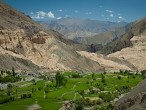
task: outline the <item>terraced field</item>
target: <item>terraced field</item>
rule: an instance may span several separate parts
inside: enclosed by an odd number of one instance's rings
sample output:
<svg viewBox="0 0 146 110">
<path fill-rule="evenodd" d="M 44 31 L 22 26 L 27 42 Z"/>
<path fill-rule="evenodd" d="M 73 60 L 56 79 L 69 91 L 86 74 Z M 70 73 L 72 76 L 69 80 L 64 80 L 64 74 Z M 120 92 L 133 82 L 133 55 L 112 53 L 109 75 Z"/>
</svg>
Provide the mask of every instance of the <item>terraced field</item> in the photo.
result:
<svg viewBox="0 0 146 110">
<path fill-rule="evenodd" d="M 63 102 L 66 101 L 72 101 L 76 102 L 77 100 L 86 99 L 84 100 L 89 99 L 91 104 L 93 99 L 94 100 L 98 102 L 100 98 L 101 103 L 96 103 L 95 105 L 91 105 L 94 107 L 101 108 L 106 105 L 114 102 L 114 99 L 118 98 L 123 94 L 129 91 L 141 81 L 144 79 L 141 75 L 133 75 L 121 73 L 108 73 L 104 74 L 92 73 L 81 75 L 77 73 L 73 72 L 64 72 L 66 73 L 62 73 L 67 80 L 67 81 L 66 85 L 58 88 L 55 87 L 55 79 L 53 80 L 42 80 L 35 82 L 35 83 L 31 81 L 27 82 L 19 83 L 13 85 L 13 89 L 12 96 L 14 96 L 14 100 L 4 104 L 0 104 L 0 110 L 14 110 L 11 108 L 15 108 L 15 110 L 24 110 L 29 109 L 29 107 L 35 104 L 40 106 L 42 110 L 57 110 L 62 107 Z M 33 95 L 29 98 L 20 98 L 23 93 L 29 94 L 27 93 L 31 93 Z M 0 91 L 1 99 L 5 96 L 6 96 L 6 91 L 8 90 L 2 90 Z M 46 85 L 49 89 L 49 92 L 46 94 L 44 93 Z M 110 94 L 109 100 L 105 98 L 104 95 L 108 95 L 106 94 Z M 87 108 L 91 106 L 90 104 L 82 104 Z M 78 77 L 73 77 L 74 75 L 75 73 Z"/>
</svg>

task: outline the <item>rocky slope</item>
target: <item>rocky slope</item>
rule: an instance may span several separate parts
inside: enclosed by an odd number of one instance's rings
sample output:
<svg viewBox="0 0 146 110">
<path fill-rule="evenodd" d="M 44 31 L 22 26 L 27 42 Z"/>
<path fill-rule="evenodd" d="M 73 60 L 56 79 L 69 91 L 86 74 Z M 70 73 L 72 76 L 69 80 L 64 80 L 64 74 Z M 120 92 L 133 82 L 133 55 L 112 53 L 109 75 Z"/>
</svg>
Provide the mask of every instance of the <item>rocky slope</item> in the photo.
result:
<svg viewBox="0 0 146 110">
<path fill-rule="evenodd" d="M 134 65 L 123 59 L 120 59 L 112 57 L 108 57 L 101 54 L 95 53 L 91 53 L 84 51 L 78 51 L 79 55 L 80 53 L 82 57 L 83 56 L 87 57 L 87 58 L 97 62 L 102 66 L 104 67 L 106 72 L 117 72 L 115 71 L 119 72 L 121 70 L 125 70 L 136 71 L 137 69 Z"/>
<path fill-rule="evenodd" d="M 146 28 L 145 29 L 146 25 L 145 27 L 146 23 L 146 18 L 144 18 L 144 19 L 136 21 L 137 22 L 132 23 L 132 24 L 124 35 L 121 36 L 117 39 L 115 39 L 111 42 L 110 42 L 103 48 L 102 53 L 105 54 L 109 54 L 114 52 L 119 51 L 124 48 L 132 46 L 132 42 L 130 40 L 133 36 L 137 36 L 141 34 L 145 34 Z"/>
<path fill-rule="evenodd" d="M 146 85 L 145 87 L 146 83 L 146 79 L 139 84 L 130 92 L 116 102 L 114 106 L 115 106 L 114 109 L 115 110 L 146 110 Z"/>
<path fill-rule="evenodd" d="M 139 71 L 144 70 L 146 69 L 145 67 L 146 65 L 146 61 L 143 59 L 146 59 L 145 55 L 146 53 L 146 44 L 145 46 L 146 42 L 146 19 L 144 19 L 134 24 L 128 32 L 129 33 L 127 33 L 120 38 L 113 42 L 111 44 L 108 48 L 109 49 L 105 48 L 107 49 L 107 53 L 110 53 L 108 56 L 110 57 L 114 57 L 127 60 L 128 61 L 134 65 L 134 66 L 138 68 Z M 114 52 L 116 53 L 112 53 L 110 52 Z M 118 51 L 116 52 L 114 51 Z"/>
<path fill-rule="evenodd" d="M 32 70 L 32 68 L 36 70 L 39 68 L 47 69 L 49 71 L 55 71 L 59 70 L 62 71 L 66 70 L 81 71 L 99 71 L 104 69 L 103 67 L 98 64 L 98 63 L 81 56 L 74 49 L 71 45 L 72 42 L 67 40 L 63 39 L 61 34 L 51 30 L 46 31 L 43 27 L 36 23 L 29 17 L 22 13 L 21 13 L 14 9 L 4 3 L 0 2 L 0 55 L 0 68 L 2 69 L 6 69 L 4 68 L 10 69 L 13 67 L 17 68 L 15 69 L 26 70 Z"/>
</svg>

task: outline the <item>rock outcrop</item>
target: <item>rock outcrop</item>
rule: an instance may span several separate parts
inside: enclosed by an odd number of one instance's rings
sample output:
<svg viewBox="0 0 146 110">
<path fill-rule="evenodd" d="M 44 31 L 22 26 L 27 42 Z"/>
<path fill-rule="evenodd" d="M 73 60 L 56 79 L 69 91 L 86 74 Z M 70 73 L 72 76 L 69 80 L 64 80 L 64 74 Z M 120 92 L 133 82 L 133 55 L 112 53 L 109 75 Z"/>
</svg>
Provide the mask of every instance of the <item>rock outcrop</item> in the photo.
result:
<svg viewBox="0 0 146 110">
<path fill-rule="evenodd" d="M 146 80 L 143 81 L 139 84 L 132 90 L 127 94 L 116 102 L 114 106 L 115 106 L 114 109 L 115 110 L 145 110 L 146 108 L 146 90 L 145 83 L 146 85 Z"/>
</svg>

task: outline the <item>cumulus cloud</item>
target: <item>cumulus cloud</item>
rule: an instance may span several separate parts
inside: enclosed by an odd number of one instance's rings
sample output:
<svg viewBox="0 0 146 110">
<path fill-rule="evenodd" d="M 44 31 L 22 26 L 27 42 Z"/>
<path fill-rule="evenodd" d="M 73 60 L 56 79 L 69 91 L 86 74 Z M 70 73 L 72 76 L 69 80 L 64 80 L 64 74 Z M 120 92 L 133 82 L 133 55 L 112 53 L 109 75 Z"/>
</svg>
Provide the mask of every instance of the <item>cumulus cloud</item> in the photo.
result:
<svg viewBox="0 0 146 110">
<path fill-rule="evenodd" d="M 44 19 L 46 17 L 51 18 L 55 18 L 54 14 L 50 11 L 47 13 L 43 11 L 39 11 L 35 13 L 29 13 L 34 16 L 30 16 L 33 18 L 38 19 Z"/>
<path fill-rule="evenodd" d="M 46 15 L 46 13 L 42 11 L 37 11 L 39 12 L 35 12 L 37 13 L 33 16 L 31 17 L 34 18 L 39 19 L 43 19 Z"/>
<path fill-rule="evenodd" d="M 54 14 L 50 11 L 50 13 L 49 11 L 47 15 L 48 17 L 49 18 L 55 18 Z"/>
<path fill-rule="evenodd" d="M 114 13 L 113 12 L 112 10 L 106 10 L 106 12 L 110 13 Z"/>
</svg>

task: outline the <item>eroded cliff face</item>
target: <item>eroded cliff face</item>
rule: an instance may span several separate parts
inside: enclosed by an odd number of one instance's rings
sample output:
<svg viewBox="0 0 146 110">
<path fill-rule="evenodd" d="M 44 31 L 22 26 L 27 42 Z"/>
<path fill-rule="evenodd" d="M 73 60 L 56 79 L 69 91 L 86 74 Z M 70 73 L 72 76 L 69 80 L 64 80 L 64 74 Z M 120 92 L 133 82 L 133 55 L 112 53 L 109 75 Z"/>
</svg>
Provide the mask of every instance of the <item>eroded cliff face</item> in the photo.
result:
<svg viewBox="0 0 146 110">
<path fill-rule="evenodd" d="M 101 71 L 105 68 L 102 67 L 96 62 L 90 60 L 81 56 L 74 50 L 68 45 L 62 42 L 54 36 L 43 31 L 41 31 L 34 35 L 30 37 L 27 37 L 27 35 L 23 29 L 19 29 L 14 31 L 4 30 L 0 30 L 0 46 L 1 50 L 0 54 L 3 55 L 8 54 L 17 57 L 29 60 L 36 65 L 44 69 L 48 69 L 48 71 L 83 71 L 81 72 L 88 71 Z"/>
<path fill-rule="evenodd" d="M 122 59 L 119 59 L 115 57 L 108 57 L 101 54 L 95 53 L 91 53 L 84 51 L 79 51 L 77 52 L 83 56 L 87 57 L 87 58 L 97 62 L 106 69 L 105 70 L 105 71 L 110 72 L 114 72 L 122 70 L 128 70 L 133 71 L 135 70 L 136 72 L 137 68 L 130 63 Z"/>
<path fill-rule="evenodd" d="M 134 66 L 138 68 L 139 71 L 144 70 L 146 69 L 146 61 L 143 59 L 146 59 L 146 36 L 145 34 L 141 34 L 137 36 L 133 36 L 130 40 L 132 44 L 132 46 L 130 47 L 124 48 L 120 51 L 118 51 L 107 56 L 112 57 L 116 57 L 122 59 L 124 59 L 128 61 L 134 65 Z"/>
</svg>

